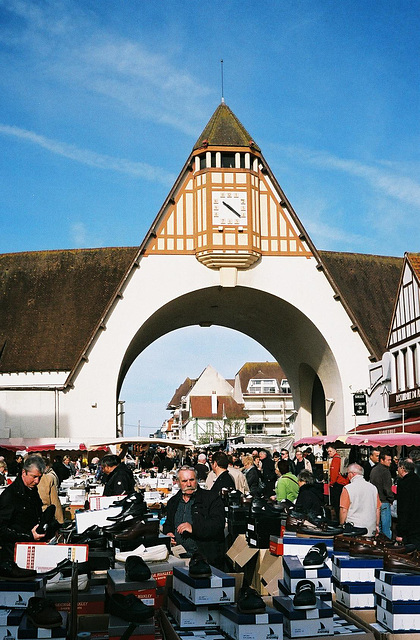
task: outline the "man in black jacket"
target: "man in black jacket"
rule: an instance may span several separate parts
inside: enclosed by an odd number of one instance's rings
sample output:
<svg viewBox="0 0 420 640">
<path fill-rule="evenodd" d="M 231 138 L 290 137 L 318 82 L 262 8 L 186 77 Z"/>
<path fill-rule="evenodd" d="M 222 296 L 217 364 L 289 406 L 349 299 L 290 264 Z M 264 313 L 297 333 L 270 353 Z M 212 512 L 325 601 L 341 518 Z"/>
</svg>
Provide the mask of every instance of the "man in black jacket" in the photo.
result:
<svg viewBox="0 0 420 640">
<path fill-rule="evenodd" d="M 219 569 L 224 570 L 224 539 L 225 517 L 224 506 L 220 496 L 210 491 L 202 489 L 198 484 L 196 470 L 190 467 L 184 466 L 178 470 L 177 478 L 180 489 L 177 494 L 168 501 L 166 521 L 163 526 L 163 533 L 172 538 L 174 544 L 182 544 L 189 556 L 198 551 L 204 555 L 209 563 Z"/>
<path fill-rule="evenodd" d="M 397 535 L 396 540 L 405 544 L 415 544 L 417 549 L 420 549 L 420 478 L 415 472 L 415 467 L 413 462 L 408 459 L 399 461 L 397 473 L 398 474 L 397 493 Z"/>
<path fill-rule="evenodd" d="M 45 534 L 37 534 L 36 530 L 42 514 L 42 502 L 39 496 L 37 486 L 45 470 L 45 464 L 41 457 L 33 455 L 27 457 L 23 465 L 21 475 L 0 494 L 0 529 L 1 555 L 2 559 L 13 559 L 15 542 L 26 542 L 43 541 Z"/>
<path fill-rule="evenodd" d="M 274 491 L 274 487 L 277 479 L 275 470 L 275 466 L 270 454 L 265 450 L 261 450 L 259 453 L 259 457 L 261 461 L 261 470 L 262 480 L 264 484 L 264 495 L 268 497 L 272 496 Z"/>
<path fill-rule="evenodd" d="M 228 457 L 223 451 L 217 451 L 213 454 L 211 466 L 216 476 L 215 482 L 214 483 L 210 490 L 215 493 L 221 496 L 223 488 L 230 491 L 235 489 L 235 481 L 228 471 Z"/>
<path fill-rule="evenodd" d="M 102 458 L 101 463 L 102 469 L 106 477 L 105 481 L 104 496 L 112 496 L 116 495 L 129 494 L 133 492 L 135 484 L 132 471 L 125 465 L 117 455 L 107 454 Z"/>
</svg>

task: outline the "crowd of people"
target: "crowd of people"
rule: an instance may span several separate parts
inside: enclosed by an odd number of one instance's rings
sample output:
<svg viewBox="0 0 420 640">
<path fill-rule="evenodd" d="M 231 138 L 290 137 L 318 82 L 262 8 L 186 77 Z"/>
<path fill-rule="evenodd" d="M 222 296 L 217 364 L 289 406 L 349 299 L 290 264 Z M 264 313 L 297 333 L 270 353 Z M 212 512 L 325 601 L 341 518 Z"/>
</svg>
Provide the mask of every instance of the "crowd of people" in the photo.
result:
<svg viewBox="0 0 420 640">
<path fill-rule="evenodd" d="M 131 494 L 135 489 L 134 470 L 174 474 L 180 490 L 168 501 L 164 532 L 172 538 L 174 544 L 182 544 L 189 553 L 204 550 L 214 566 L 222 566 L 225 514 L 222 496 L 233 491 L 277 505 L 293 506 L 294 511 L 308 518 L 321 518 L 366 529 L 368 537 L 381 533 L 390 538 L 420 548 L 420 450 L 412 449 L 405 458 L 396 459 L 391 448 L 371 449 L 366 460 L 361 457 L 361 450 L 356 450 L 344 464 L 336 443 L 330 443 L 324 448 L 330 462 L 327 477 L 323 477 L 323 465 L 317 464 L 311 449 L 296 449 L 293 459 L 287 449 L 271 452 L 262 449 L 249 452 L 238 450 L 228 454 L 224 451 L 185 451 L 159 447 L 133 458 L 124 450 L 119 455 L 107 454 L 101 458 L 93 458 L 88 466 L 79 456 L 72 460 L 69 455 L 57 456 L 53 461 L 38 454 L 18 455 L 9 464 L 17 478 L 0 493 L 0 535 L 2 555 L 10 558 L 15 541 L 44 540 L 45 536 L 38 527 L 43 511 L 50 505 L 55 505 L 55 517 L 59 524 L 65 520 L 58 495 L 61 482 L 87 470 L 104 483 L 104 496 Z M 7 483 L 7 466 L 3 458 L 0 462 L 0 476 Z"/>
</svg>

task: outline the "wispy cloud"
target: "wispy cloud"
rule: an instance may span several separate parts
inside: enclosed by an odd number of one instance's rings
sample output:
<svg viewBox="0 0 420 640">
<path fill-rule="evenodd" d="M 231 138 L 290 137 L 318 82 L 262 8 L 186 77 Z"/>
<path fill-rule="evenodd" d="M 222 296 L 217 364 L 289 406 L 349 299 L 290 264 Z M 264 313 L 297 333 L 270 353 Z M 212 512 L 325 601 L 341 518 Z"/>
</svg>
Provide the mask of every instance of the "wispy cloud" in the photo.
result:
<svg viewBox="0 0 420 640">
<path fill-rule="evenodd" d="M 99 154 L 93 151 L 79 148 L 73 145 L 51 139 L 33 132 L 13 126 L 3 125 L 0 124 L 0 134 L 14 137 L 29 142 L 45 149 L 53 153 L 75 161 L 82 164 L 105 170 L 114 171 L 147 180 L 160 183 L 166 186 L 172 185 L 176 176 L 158 167 L 154 167 L 145 163 L 132 161 L 127 159 L 117 158 L 104 154 Z"/>
<path fill-rule="evenodd" d="M 76 222 L 71 225 L 71 233 L 72 239 L 74 243 L 77 247 L 83 247 L 87 246 L 87 239 L 88 233 L 85 224 L 80 222 Z"/>
<path fill-rule="evenodd" d="M 88 97 L 95 95 L 109 100 L 109 106 L 119 104 L 134 115 L 153 122 L 170 126 L 191 136 L 195 136 L 206 112 L 205 106 L 211 89 L 185 70 L 185 56 L 179 58 L 179 64 L 170 43 L 166 43 L 166 54 L 152 50 L 142 43 L 104 30 L 93 12 L 84 12 L 81 7 L 65 1 L 59 3 L 46 1 L 41 6 L 24 0 L 3 0 L 4 8 L 20 17 L 23 28 L 0 34 L 0 40 L 16 49 L 17 53 L 30 59 L 30 64 L 35 65 L 43 78 L 52 80 Z"/>
<path fill-rule="evenodd" d="M 385 163 L 379 162 L 377 167 L 368 165 L 355 160 L 340 158 L 324 151 L 317 151 L 299 147 L 286 146 L 281 149 L 302 162 L 308 163 L 322 169 L 339 171 L 354 176 L 361 178 L 382 195 L 388 196 L 400 201 L 411 206 L 420 207 L 420 182 L 401 174 L 398 170 L 393 172 L 383 166 Z"/>
</svg>

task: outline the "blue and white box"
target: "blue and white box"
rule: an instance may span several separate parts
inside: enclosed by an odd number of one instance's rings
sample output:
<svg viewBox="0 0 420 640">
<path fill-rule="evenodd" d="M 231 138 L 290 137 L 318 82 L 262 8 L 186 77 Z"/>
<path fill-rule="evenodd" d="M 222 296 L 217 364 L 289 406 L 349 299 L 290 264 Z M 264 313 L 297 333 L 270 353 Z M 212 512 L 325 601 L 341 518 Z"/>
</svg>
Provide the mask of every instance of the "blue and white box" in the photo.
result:
<svg viewBox="0 0 420 640">
<path fill-rule="evenodd" d="M 7 581 L 9 580 L 0 581 L 0 607 L 26 609 L 29 599 L 34 596 L 41 597 L 45 597 L 45 580 L 42 578 L 34 578 L 34 580 L 24 582 L 16 581 Z"/>
<path fill-rule="evenodd" d="M 18 629 L 24 614 L 24 609 L 0 609 L 0 637 L 5 638 L 8 640 L 17 640 L 18 636 Z"/>
<path fill-rule="evenodd" d="M 323 543 L 327 546 L 328 558 L 325 562 L 331 569 L 331 558 L 333 551 L 333 538 L 305 538 L 287 533 L 283 537 L 283 555 L 287 555 L 296 556 L 303 560 L 310 548 L 316 544 Z"/>
<path fill-rule="evenodd" d="M 284 634 L 291 638 L 334 635 L 334 631 L 333 610 L 331 606 L 317 598 L 316 608 L 304 610 L 296 610 L 293 605 L 293 601 L 289 597 L 273 596 L 273 607 L 283 614 L 283 626 Z"/>
<path fill-rule="evenodd" d="M 197 629 L 201 628 L 210 629 L 214 629 L 219 626 L 219 605 L 198 605 L 194 604 L 178 592 L 171 590 L 168 593 L 167 609 L 172 616 L 180 629 L 184 629 L 193 628 Z"/>
<path fill-rule="evenodd" d="M 335 579 L 340 582 L 374 582 L 375 578 L 375 569 L 379 569 L 383 568 L 383 558 L 357 558 L 349 556 L 339 555 L 334 554 L 332 560 L 332 574 Z"/>
<path fill-rule="evenodd" d="M 227 604 L 235 602 L 235 578 L 213 567 L 212 568 L 212 576 L 208 578 L 193 578 L 189 576 L 188 568 L 174 566 L 173 571 L 173 589 L 181 594 L 194 604 Z"/>
<path fill-rule="evenodd" d="M 370 582 L 362 583 L 358 582 L 354 583 L 345 582 L 341 583 L 333 579 L 333 584 L 336 595 L 336 601 L 346 607 L 352 609 L 371 609 L 375 608 L 375 582 Z"/>
<path fill-rule="evenodd" d="M 283 581 L 290 593 L 295 593 L 297 583 L 304 579 L 310 580 L 314 583 L 316 592 L 326 591 L 331 593 L 331 578 L 332 574 L 331 569 L 324 565 L 324 567 L 320 569 L 308 569 L 304 567 L 301 560 L 296 556 L 283 556 L 283 564 L 284 574 Z"/>
<path fill-rule="evenodd" d="M 377 595 L 377 621 L 391 631 L 396 632 L 418 631 L 420 628 L 420 603 L 416 601 L 394 602 Z"/>
<path fill-rule="evenodd" d="M 220 608 L 220 629 L 227 635 L 234 640 L 283 640 L 283 615 L 278 611 L 273 608 L 267 607 L 265 613 L 258 614 L 252 613 L 242 613 L 238 611 L 237 607 L 228 605 Z"/>
<path fill-rule="evenodd" d="M 294 596 L 289 590 L 283 580 L 279 579 L 278 581 L 279 595 L 282 596 L 286 596 L 293 600 Z M 332 594 L 331 590 L 329 591 L 316 591 L 316 596 L 320 598 L 323 602 L 329 603 L 329 606 L 332 606 Z"/>
<path fill-rule="evenodd" d="M 388 572 L 378 569 L 375 573 L 375 593 L 389 600 L 396 601 L 413 601 L 420 600 L 420 574 L 408 574 Z"/>
</svg>

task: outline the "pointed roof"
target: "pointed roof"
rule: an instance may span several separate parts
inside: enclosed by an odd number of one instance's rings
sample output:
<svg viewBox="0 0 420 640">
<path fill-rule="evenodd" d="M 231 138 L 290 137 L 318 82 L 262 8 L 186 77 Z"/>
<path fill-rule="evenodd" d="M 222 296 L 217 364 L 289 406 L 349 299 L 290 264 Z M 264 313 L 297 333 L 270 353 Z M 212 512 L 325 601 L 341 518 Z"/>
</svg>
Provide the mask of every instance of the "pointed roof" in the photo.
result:
<svg viewBox="0 0 420 640">
<path fill-rule="evenodd" d="M 176 390 L 172 398 L 167 405 L 167 409 L 171 410 L 179 407 L 181 403 L 182 397 L 186 396 L 192 388 L 196 382 L 196 379 L 192 379 L 187 377 L 184 381 Z"/>
<path fill-rule="evenodd" d="M 219 147 L 246 147 L 259 152 L 260 148 L 256 145 L 251 136 L 231 110 L 225 103 L 221 103 L 216 109 L 202 133 L 199 137 L 194 147 L 194 150 L 204 147 L 212 146 Z"/>
<path fill-rule="evenodd" d="M 413 271 L 413 272 L 416 276 L 420 285 L 420 253 L 411 253 L 407 252 L 406 255 L 407 259 L 409 262 Z"/>
<path fill-rule="evenodd" d="M 286 375 L 280 365 L 276 362 L 270 362 L 247 362 L 242 366 L 237 375 L 239 377 L 242 393 L 247 393 L 247 390 L 250 379 L 277 379 L 280 386 L 280 384 L 282 379 L 286 378 Z"/>
<path fill-rule="evenodd" d="M 248 417 L 248 413 L 245 411 L 243 405 L 238 404 L 231 396 L 217 396 L 217 414 L 212 414 L 212 398 L 209 396 L 193 396 L 191 399 L 191 418 L 212 419 L 222 419 L 225 417 L 228 419 L 238 419 Z"/>
</svg>

